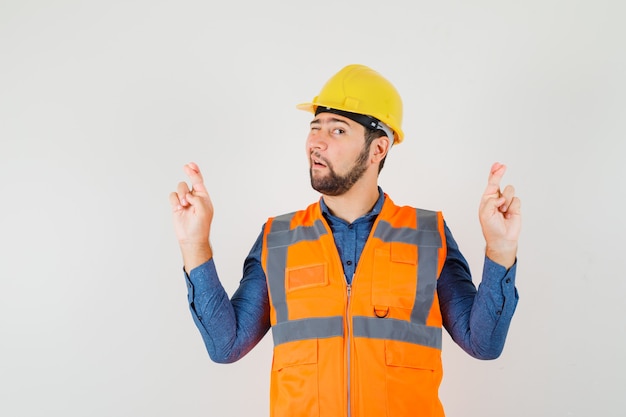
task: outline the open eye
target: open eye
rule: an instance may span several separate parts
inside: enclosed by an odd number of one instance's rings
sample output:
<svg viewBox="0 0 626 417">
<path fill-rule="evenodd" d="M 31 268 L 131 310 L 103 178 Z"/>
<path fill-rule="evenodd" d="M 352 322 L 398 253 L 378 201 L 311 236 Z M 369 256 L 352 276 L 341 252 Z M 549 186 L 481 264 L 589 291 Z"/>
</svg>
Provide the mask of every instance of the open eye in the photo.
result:
<svg viewBox="0 0 626 417">
<path fill-rule="evenodd" d="M 334 128 L 332 131 L 333 134 L 337 135 L 341 135 L 345 133 L 345 130 L 341 128 Z"/>
</svg>

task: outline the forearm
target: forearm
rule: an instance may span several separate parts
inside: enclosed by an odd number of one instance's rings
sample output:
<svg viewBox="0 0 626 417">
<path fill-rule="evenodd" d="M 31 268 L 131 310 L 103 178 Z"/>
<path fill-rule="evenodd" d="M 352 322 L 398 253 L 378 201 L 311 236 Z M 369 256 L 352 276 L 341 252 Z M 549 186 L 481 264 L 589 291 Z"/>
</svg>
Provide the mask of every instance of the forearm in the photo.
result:
<svg viewBox="0 0 626 417">
<path fill-rule="evenodd" d="M 240 286 L 230 300 L 218 277 L 212 260 L 192 269 L 187 278 L 189 293 L 189 305 L 195 323 L 201 334 L 211 359 L 216 362 L 223 363 L 233 362 L 241 358 L 251 350 L 262 338 L 269 328 L 269 303 L 267 297 L 267 289 L 264 278 L 244 276 Z"/>
<path fill-rule="evenodd" d="M 518 295 L 515 286 L 516 263 L 508 270 L 502 266 L 486 258 L 484 264 L 482 280 L 478 288 L 471 310 L 469 325 L 469 343 L 470 349 L 483 359 L 496 359 L 503 350 L 511 321 L 517 305 Z"/>
<path fill-rule="evenodd" d="M 517 304 L 518 296 L 515 287 L 516 264 L 507 269 L 485 257 L 482 280 L 477 291 L 472 281 L 468 264 L 460 253 L 451 235 L 448 239 L 448 256 L 438 283 L 438 292 L 444 325 L 455 342 L 470 355 L 479 359 L 493 359 L 498 357 L 502 352 L 511 320 Z"/>
</svg>

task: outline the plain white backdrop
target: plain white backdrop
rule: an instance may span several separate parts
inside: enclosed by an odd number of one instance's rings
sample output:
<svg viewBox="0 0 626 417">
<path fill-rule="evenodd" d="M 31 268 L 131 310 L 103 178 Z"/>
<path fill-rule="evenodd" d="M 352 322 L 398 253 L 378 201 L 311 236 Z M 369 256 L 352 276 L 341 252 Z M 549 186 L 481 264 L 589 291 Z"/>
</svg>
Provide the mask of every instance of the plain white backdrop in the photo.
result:
<svg viewBox="0 0 626 417">
<path fill-rule="evenodd" d="M 521 299 L 503 355 L 495 361 L 479 361 L 466 356 L 445 334 L 443 351 L 445 375 L 440 394 L 449 417 L 622 416 L 626 410 L 624 235 L 626 132 L 626 8 L 621 1 L 386 1 L 160 1 L 0 0 L 0 416 L 267 416 L 271 336 L 235 365 L 212 364 L 188 311 L 180 253 L 173 233 L 168 195 L 184 177 L 182 165 L 193 160 L 201 166 L 215 206 L 212 240 L 217 268 L 230 294 L 238 286 L 243 260 L 267 217 L 301 208 L 318 198 L 309 186 L 304 144 L 311 115 L 294 109 L 296 104 L 313 98 L 326 80 L 347 63 L 365 63 L 395 83 L 405 103 L 405 142 L 392 149 L 379 182 L 397 203 L 442 210 L 479 283 L 484 246 L 476 211 L 492 162 L 508 164 L 505 182 L 515 184 L 524 212 L 517 281 Z"/>
</svg>

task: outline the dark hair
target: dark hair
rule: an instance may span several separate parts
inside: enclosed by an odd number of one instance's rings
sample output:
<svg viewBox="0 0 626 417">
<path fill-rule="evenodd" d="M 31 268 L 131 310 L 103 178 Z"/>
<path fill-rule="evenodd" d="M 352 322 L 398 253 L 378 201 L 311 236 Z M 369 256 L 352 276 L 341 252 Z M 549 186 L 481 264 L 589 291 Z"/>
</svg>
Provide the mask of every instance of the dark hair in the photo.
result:
<svg viewBox="0 0 626 417">
<path fill-rule="evenodd" d="M 386 135 L 384 131 L 378 129 L 374 129 L 366 128 L 365 131 L 365 147 L 369 149 L 372 142 L 376 139 Z M 381 160 L 379 164 L 378 171 L 380 173 L 384 165 L 387 155 Z M 391 144 L 394 138 L 389 138 Z"/>
</svg>

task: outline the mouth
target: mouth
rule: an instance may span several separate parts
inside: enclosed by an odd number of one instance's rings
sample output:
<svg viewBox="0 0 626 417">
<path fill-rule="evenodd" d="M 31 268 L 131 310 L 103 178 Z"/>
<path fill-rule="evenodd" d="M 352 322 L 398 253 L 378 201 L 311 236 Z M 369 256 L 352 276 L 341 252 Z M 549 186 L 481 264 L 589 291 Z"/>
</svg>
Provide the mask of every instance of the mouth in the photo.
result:
<svg viewBox="0 0 626 417">
<path fill-rule="evenodd" d="M 311 163 L 311 166 L 313 169 L 318 168 L 323 168 L 327 167 L 327 165 L 323 159 L 319 156 L 313 155 L 312 154 L 310 159 Z"/>
</svg>

